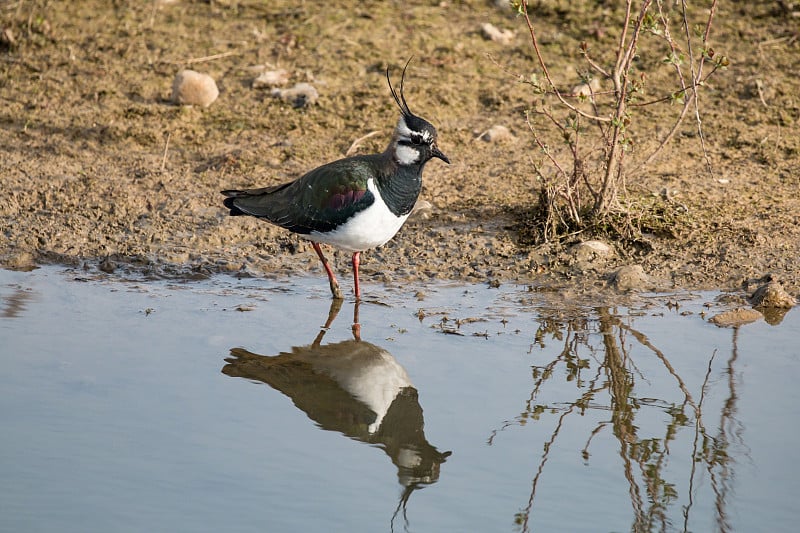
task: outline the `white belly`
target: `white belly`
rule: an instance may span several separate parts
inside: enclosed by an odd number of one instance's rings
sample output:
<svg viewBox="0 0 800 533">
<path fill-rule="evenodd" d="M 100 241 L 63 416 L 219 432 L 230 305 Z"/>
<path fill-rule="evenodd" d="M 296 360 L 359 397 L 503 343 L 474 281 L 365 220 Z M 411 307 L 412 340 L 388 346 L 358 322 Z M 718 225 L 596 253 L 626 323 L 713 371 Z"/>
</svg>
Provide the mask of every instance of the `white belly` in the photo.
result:
<svg viewBox="0 0 800 533">
<path fill-rule="evenodd" d="M 325 234 L 314 232 L 308 235 L 309 239 L 316 242 L 328 244 L 349 252 L 358 252 L 377 247 L 386 243 L 397 233 L 407 219 L 408 215 L 398 217 L 391 212 L 384 202 L 377 188 L 374 184 L 374 179 L 369 179 L 367 185 L 368 189 L 375 197 L 374 203 L 368 208 L 352 217 L 333 231 Z"/>
</svg>

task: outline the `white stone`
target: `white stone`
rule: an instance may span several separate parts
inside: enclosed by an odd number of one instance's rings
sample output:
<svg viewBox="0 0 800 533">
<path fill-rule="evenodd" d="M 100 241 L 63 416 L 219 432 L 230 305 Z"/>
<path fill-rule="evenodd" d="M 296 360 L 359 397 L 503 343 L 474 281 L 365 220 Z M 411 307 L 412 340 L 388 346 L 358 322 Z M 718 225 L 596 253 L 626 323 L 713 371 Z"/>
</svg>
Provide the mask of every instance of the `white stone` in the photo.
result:
<svg viewBox="0 0 800 533">
<path fill-rule="evenodd" d="M 217 85 L 213 78 L 206 74 L 187 69 L 182 71 L 177 74 L 173 82 L 171 100 L 175 103 L 181 105 L 198 105 L 204 107 L 208 107 L 217 99 L 219 92 Z"/>
<path fill-rule="evenodd" d="M 481 134 L 480 134 L 478 138 L 487 142 L 496 142 L 511 141 L 515 140 L 515 137 L 506 126 L 500 125 L 493 125 L 493 126 Z"/>
<path fill-rule="evenodd" d="M 284 69 L 278 69 L 263 72 L 253 81 L 252 86 L 255 89 L 280 86 L 284 85 L 289 82 L 290 73 Z"/>
<path fill-rule="evenodd" d="M 501 30 L 492 24 L 490 23 L 485 23 L 481 25 L 481 30 L 484 37 L 495 42 L 506 45 L 511 43 L 515 37 L 515 33 L 510 30 Z"/>
<path fill-rule="evenodd" d="M 291 88 L 285 89 L 274 88 L 271 93 L 274 97 L 280 98 L 290 103 L 295 107 L 303 107 L 315 104 L 319 96 L 317 91 L 312 85 L 303 82 L 297 84 Z"/>
<path fill-rule="evenodd" d="M 409 216 L 409 220 L 424 220 L 430 218 L 433 212 L 433 205 L 429 201 L 423 200 L 418 200 L 415 204 Z"/>
</svg>

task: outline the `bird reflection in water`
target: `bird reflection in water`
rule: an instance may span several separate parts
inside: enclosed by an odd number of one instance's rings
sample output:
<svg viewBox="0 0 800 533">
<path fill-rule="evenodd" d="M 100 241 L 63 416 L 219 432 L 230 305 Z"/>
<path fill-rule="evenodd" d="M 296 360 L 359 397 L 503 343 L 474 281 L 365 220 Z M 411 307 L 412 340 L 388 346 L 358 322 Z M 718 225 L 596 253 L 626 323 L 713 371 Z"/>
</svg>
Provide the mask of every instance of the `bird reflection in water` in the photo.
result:
<svg viewBox="0 0 800 533">
<path fill-rule="evenodd" d="M 415 389 L 406 371 L 388 351 L 374 344 L 361 340 L 357 301 L 354 308 L 353 340 L 322 345 L 323 338 L 342 306 L 342 299 L 333 299 L 326 323 L 310 345 L 297 347 L 274 356 L 257 355 L 242 348 L 233 348 L 222 372 L 228 376 L 263 382 L 289 397 L 295 405 L 323 429 L 339 432 L 353 439 L 379 447 L 387 454 L 398 469 L 398 480 L 404 488 L 392 521 L 401 510 L 407 526 L 406 505 L 413 491 L 438 480 L 441 465 L 452 452 L 440 452 L 425 439 L 423 412 Z"/>
</svg>

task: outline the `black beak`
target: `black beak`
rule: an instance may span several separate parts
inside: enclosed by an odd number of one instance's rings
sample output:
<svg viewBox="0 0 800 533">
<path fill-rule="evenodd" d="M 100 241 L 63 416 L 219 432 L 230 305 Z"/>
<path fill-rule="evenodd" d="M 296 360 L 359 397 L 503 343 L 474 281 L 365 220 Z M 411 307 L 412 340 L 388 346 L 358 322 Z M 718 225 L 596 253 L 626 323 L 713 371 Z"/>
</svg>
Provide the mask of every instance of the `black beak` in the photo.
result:
<svg viewBox="0 0 800 533">
<path fill-rule="evenodd" d="M 446 163 L 450 165 L 450 161 L 448 157 L 442 152 L 438 149 L 438 148 L 435 144 L 431 146 L 431 152 L 432 156 L 440 159 Z"/>
</svg>

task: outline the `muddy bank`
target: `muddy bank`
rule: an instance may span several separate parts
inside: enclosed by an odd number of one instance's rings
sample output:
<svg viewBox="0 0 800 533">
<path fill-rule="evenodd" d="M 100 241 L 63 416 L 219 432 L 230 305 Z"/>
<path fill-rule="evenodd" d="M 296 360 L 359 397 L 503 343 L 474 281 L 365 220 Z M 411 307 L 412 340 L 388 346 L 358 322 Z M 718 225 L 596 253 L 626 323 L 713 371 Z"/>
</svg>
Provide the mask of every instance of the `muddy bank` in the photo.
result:
<svg viewBox="0 0 800 533">
<path fill-rule="evenodd" d="M 412 109 L 438 126 L 441 147 L 454 163 L 426 167 L 422 199 L 432 204 L 428 213 L 408 223 L 391 243 L 362 257 L 364 282 L 446 279 L 493 283 L 517 281 L 583 290 L 607 287 L 621 266 L 641 265 L 645 288 L 711 288 L 752 290 L 765 275 L 778 280 L 796 297 L 800 291 L 800 198 L 800 104 L 793 75 L 800 67 L 796 23 L 774 5 L 722 6 L 715 20 L 714 47 L 732 58 L 730 70 L 713 79 L 703 96 L 703 123 L 714 170 L 709 176 L 690 123 L 665 155 L 628 182 L 632 194 L 680 203 L 683 212 L 667 235 L 644 235 L 636 246 L 609 241 L 610 253 L 594 254 L 573 246 L 594 237 L 580 234 L 557 244 L 531 244 L 517 231 L 537 197 L 530 155 L 537 153 L 522 113 L 533 96 L 486 57 L 488 53 L 512 72 L 530 72 L 533 59 L 521 21 L 492 2 L 375 4 L 279 2 L 145 2 L 114 5 L 93 1 L 59 4 L 19 1 L 2 6 L 0 145 L 0 265 L 20 269 L 40 262 L 64 262 L 110 272 L 133 270 L 160 276 L 202 276 L 216 272 L 269 277 L 309 271 L 323 274 L 309 244 L 259 221 L 227 218 L 218 190 L 225 188 L 263 186 L 287 181 L 354 148 L 357 154 L 383 150 L 398 116 L 383 76 L 387 63 L 399 67 L 413 53 L 405 90 Z M 609 16 L 578 3 L 537 13 L 549 54 L 564 65 L 562 79 L 574 77 L 577 43 L 586 37 L 586 28 L 612 24 Z M 170 100 L 173 78 L 186 67 L 209 74 L 219 86 L 219 97 L 207 107 L 174 105 Z M 288 87 L 307 82 L 318 90 L 317 103 L 301 107 L 253 83 L 262 73 L 283 68 Z M 488 41 L 480 30 L 485 21 L 517 33 L 506 42 Z M 495 124 L 507 127 L 512 136 L 488 143 L 480 137 Z M 347 256 L 333 256 L 343 280 L 350 278 Z M 609 32 L 596 32 L 596 47 L 608 46 Z"/>
</svg>

